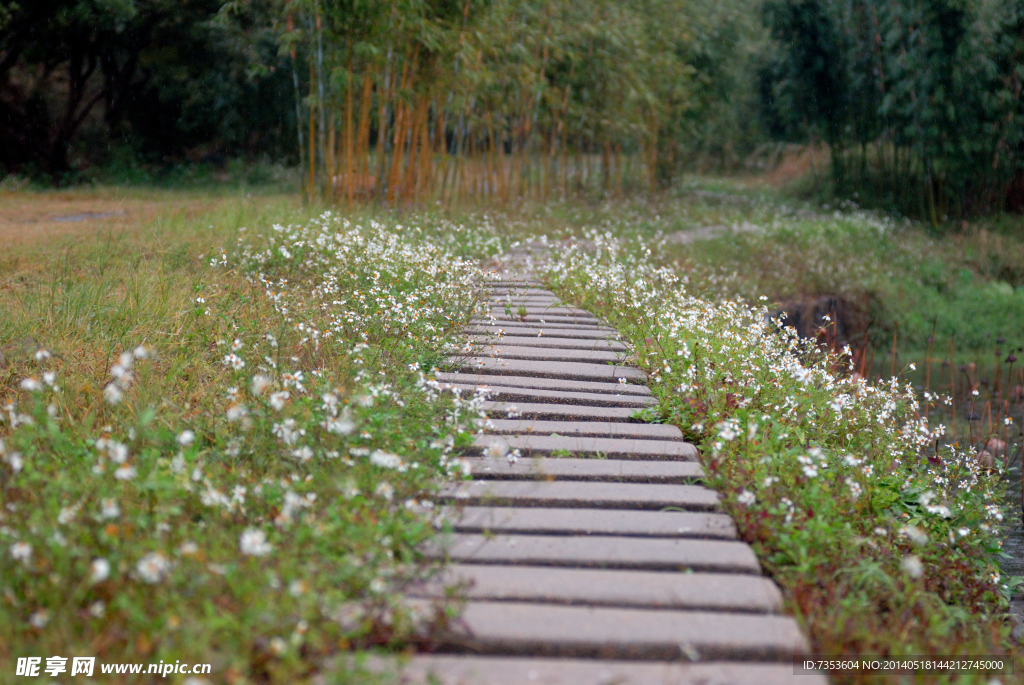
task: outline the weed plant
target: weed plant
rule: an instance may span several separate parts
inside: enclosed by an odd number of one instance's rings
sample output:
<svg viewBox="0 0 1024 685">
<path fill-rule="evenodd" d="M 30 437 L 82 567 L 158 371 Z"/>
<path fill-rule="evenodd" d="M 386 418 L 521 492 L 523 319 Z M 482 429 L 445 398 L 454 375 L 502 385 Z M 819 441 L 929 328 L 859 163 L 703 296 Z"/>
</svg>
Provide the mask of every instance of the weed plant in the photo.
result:
<svg viewBox="0 0 1024 685">
<path fill-rule="evenodd" d="M 1000 577 L 1001 484 L 997 474 L 984 470 L 972 454 L 953 446 L 936 447 L 945 427 L 931 425 L 919 414 L 919 401 L 911 387 L 896 381 L 872 384 L 843 372 L 846 358 L 823 353 L 773 324 L 767 307 L 728 301 L 711 302 L 690 295 L 678 273 L 654 264 L 645 250 L 627 250 L 625 243 L 595 230 L 584 234 L 592 255 L 576 246 L 564 252 L 547 273 L 552 285 L 566 300 L 605 317 L 623 333 L 639 366 L 647 371 L 663 420 L 676 424 L 699 446 L 710 485 L 722 493 L 724 506 L 737 523 L 741 537 L 752 544 L 765 567 L 784 589 L 789 609 L 802 621 L 818 653 L 851 655 L 978 654 L 1003 653 L 1008 647 L 1003 623 L 1011 584 L 1018 580 Z"/>
<path fill-rule="evenodd" d="M 0 595 L 0 669 L 12 674 L 16 657 L 96 655 L 99 662 L 212 663 L 214 680 L 296 682 L 318 668 L 321 658 L 345 649 L 404 643 L 419 637 L 445 615 L 413 611 L 400 597 L 404 584 L 429 572 L 414 549 L 432 531 L 434 488 L 460 467 L 452 456 L 474 416 L 474 400 L 442 395 L 424 374 L 444 356 L 452 331 L 473 313 L 477 300 L 472 280 L 480 270 L 414 230 L 372 222 L 356 226 L 329 214 L 298 224 L 248 231 L 241 222 L 268 226 L 270 217 L 227 211 L 210 219 L 217 226 L 170 225 L 71 247 L 3 293 L 0 338 L 6 342 L 0 364 Z"/>
<path fill-rule="evenodd" d="M 840 373 L 844 359 L 825 356 L 780 334 L 766 319 L 773 301 L 828 293 L 864 303 L 884 341 L 898 321 L 904 354 L 943 326 L 983 345 L 1020 318 L 1013 256 L 1021 244 L 1006 230 L 942 236 L 855 209 L 796 206 L 770 190 L 722 181 L 696 180 L 654 198 L 610 197 L 602 202 L 552 201 L 503 209 L 394 212 L 373 207 L 311 219 L 286 202 L 254 198 L 198 219 L 161 220 L 144 230 L 6 255 L 0 317 L 3 460 L 0 464 L 0 661 L 26 654 L 96 654 L 103 661 L 207 660 L 224 679 L 302 680 L 335 651 L 417 641 L 443 616 L 417 615 L 400 598 L 405 584 L 429 571 L 413 550 L 432 530 L 431 492 L 454 472 L 475 403 L 438 394 L 428 372 L 444 358 L 452 331 L 473 312 L 475 263 L 534 235 L 575 242 L 549 274 L 566 298 L 604 316 L 624 331 L 660 400 L 659 418 L 679 424 L 702 448 L 710 481 L 822 652 L 850 654 L 977 654 L 1003 651 L 1005 598 L 1015 580 L 999 577 L 1000 483 L 959 447 L 935 449 L 944 429 L 921 420 L 918 399 L 902 381 L 872 385 Z M 684 237 L 705 228 L 701 241 Z"/>
</svg>

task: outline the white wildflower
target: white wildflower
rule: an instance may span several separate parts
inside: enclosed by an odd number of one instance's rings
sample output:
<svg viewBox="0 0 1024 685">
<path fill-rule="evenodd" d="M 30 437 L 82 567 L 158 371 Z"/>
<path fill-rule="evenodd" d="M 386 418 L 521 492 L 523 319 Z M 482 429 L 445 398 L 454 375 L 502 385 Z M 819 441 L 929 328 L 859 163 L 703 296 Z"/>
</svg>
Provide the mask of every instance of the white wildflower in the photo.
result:
<svg viewBox="0 0 1024 685">
<path fill-rule="evenodd" d="M 222 361 L 222 365 L 231 367 L 234 371 L 239 371 L 245 367 L 245 361 L 233 353 L 225 356 Z"/>
<path fill-rule="evenodd" d="M 272 431 L 285 445 L 292 446 L 297 442 L 298 438 L 306 433 L 305 429 L 297 428 L 295 419 L 289 418 L 281 422 L 273 424 Z"/>
<path fill-rule="evenodd" d="M 171 569 L 171 563 L 166 556 L 159 552 L 152 552 L 141 558 L 136 565 L 136 571 L 139 577 L 145 582 L 151 584 L 155 584 L 161 582 L 169 573 Z"/>
<path fill-rule="evenodd" d="M 78 504 L 68 507 L 62 507 L 58 514 L 57 521 L 59 525 L 66 525 L 74 521 L 77 515 L 79 508 Z"/>
<path fill-rule="evenodd" d="M 241 534 L 240 541 L 240 549 L 243 554 L 254 556 L 264 556 L 268 554 L 273 550 L 272 545 L 266 540 L 266 534 L 263 530 L 255 529 L 247 529 Z"/>
<path fill-rule="evenodd" d="M 226 409 L 225 416 L 229 422 L 234 423 L 242 419 L 248 415 L 248 408 L 243 404 L 232 404 Z"/>
<path fill-rule="evenodd" d="M 104 398 L 109 404 L 114 405 L 118 404 L 123 399 L 123 392 L 116 384 L 111 383 L 106 386 L 105 387 L 103 392 Z"/>
<path fill-rule="evenodd" d="M 37 391 L 42 389 L 42 385 L 36 377 L 32 376 L 23 379 L 20 383 L 21 388 L 28 391 Z"/>
<path fill-rule="evenodd" d="M 354 431 L 356 426 L 352 419 L 350 410 L 347 406 L 342 409 L 339 417 L 328 417 L 326 421 L 322 424 L 327 431 L 338 435 L 349 435 Z"/>
<path fill-rule="evenodd" d="M 115 479 L 126 481 L 135 478 L 137 474 L 135 467 L 128 465 L 124 465 L 115 470 L 114 475 Z"/>
<path fill-rule="evenodd" d="M 290 395 L 287 391 L 281 391 L 270 394 L 269 401 L 271 405 L 275 410 L 280 411 L 284 408 L 285 402 L 289 399 Z"/>
<path fill-rule="evenodd" d="M 104 558 L 96 558 L 91 563 L 89 581 L 92 583 L 98 583 L 107 579 L 110 574 L 111 566 L 108 560 Z"/>
<path fill-rule="evenodd" d="M 388 501 L 389 501 L 393 498 L 394 492 L 394 487 L 389 483 L 382 481 L 377 486 L 374 493 Z"/>
<path fill-rule="evenodd" d="M 862 487 L 857 481 L 852 478 L 848 476 L 844 480 L 845 483 L 850 490 L 852 498 L 855 500 L 859 498 L 859 497 L 862 492 Z"/>
<path fill-rule="evenodd" d="M 6 461 L 14 473 L 20 472 L 24 466 L 24 462 L 20 453 L 16 452 L 9 452 L 4 455 L 4 461 Z"/>
<path fill-rule="evenodd" d="M 506 441 L 499 439 L 495 439 L 490 441 L 486 448 L 483 450 L 484 456 L 496 459 L 499 459 L 503 457 L 509 452 L 510 448 Z"/>
<path fill-rule="evenodd" d="M 917 526 L 911 525 L 905 525 L 900 528 L 898 532 L 901 536 L 906 538 L 916 545 L 925 545 L 928 541 L 928 536 L 926 532 Z"/>
<path fill-rule="evenodd" d="M 271 379 L 266 376 L 261 374 L 256 374 L 251 381 L 251 393 L 255 396 L 261 396 L 271 387 L 272 383 Z"/>
<path fill-rule="evenodd" d="M 115 519 L 119 517 L 121 513 L 118 503 L 113 498 L 106 498 L 101 501 L 101 511 L 100 515 L 101 519 Z"/>
<path fill-rule="evenodd" d="M 919 557 L 915 555 L 906 555 L 901 564 L 904 571 L 913 578 L 920 578 L 923 574 L 923 566 Z"/>
<path fill-rule="evenodd" d="M 405 463 L 398 455 L 378 449 L 373 451 L 369 457 L 369 461 L 373 464 L 383 468 L 394 469 L 405 472 Z"/>
<path fill-rule="evenodd" d="M 28 563 L 32 555 L 32 546 L 26 542 L 20 541 L 11 545 L 10 550 L 11 557 L 17 561 Z"/>
</svg>

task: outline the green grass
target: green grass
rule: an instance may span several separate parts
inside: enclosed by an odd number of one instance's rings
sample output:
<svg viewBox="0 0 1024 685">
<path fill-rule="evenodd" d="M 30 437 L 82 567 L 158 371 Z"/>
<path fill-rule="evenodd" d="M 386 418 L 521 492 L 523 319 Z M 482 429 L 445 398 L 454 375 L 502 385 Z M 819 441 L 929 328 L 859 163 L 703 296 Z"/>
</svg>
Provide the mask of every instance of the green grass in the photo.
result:
<svg viewBox="0 0 1024 685">
<path fill-rule="evenodd" d="M 935 482 L 926 458 L 895 436 L 916 408 L 904 395 L 883 389 L 858 403 L 845 433 L 824 422 L 838 389 L 769 375 L 772 392 L 746 396 L 734 386 L 763 341 L 746 337 L 759 317 L 729 300 L 780 302 L 826 294 L 847 298 L 871 326 L 877 376 L 898 325 L 900 365 L 921 359 L 934 326 L 938 360 L 954 334 L 957 365 L 987 354 L 1000 334 L 1010 350 L 1024 326 L 1018 256 L 1024 248 L 1008 222 L 948 235 L 855 211 L 801 205 L 772 190 L 731 181 L 692 179 L 662 197 L 406 212 L 364 207 L 320 223 L 291 196 L 211 192 L 203 210 L 174 211 L 181 194 L 143 189 L 115 191 L 168 203 L 155 219 L 125 228 L 19 244 L 0 261 L 0 395 L 5 452 L 0 472 L 0 669 L 20 655 L 95 654 L 103 662 L 176 660 L 213 663 L 215 681 L 303 682 L 331 662 L 335 680 L 361 682 L 350 660 L 332 658 L 355 649 L 400 649 L 418 640 L 432 619 L 410 613 L 401 596 L 404 584 L 431 569 L 414 551 L 431 532 L 431 510 L 423 504 L 449 474 L 472 409 L 435 392 L 420 374 L 443 361 L 446 342 L 475 305 L 466 274 L 511 243 L 541 235 L 602 250 L 600 259 L 561 273 L 557 282 L 570 299 L 613 320 L 628 336 L 661 402 L 654 420 L 677 423 L 702 447 L 713 484 L 821 650 L 839 653 L 978 653 L 1005 650 L 1003 617 L 1006 577 L 994 583 L 998 526 L 978 506 L 998 499 L 999 483 L 975 469 L 963 451 L 941 453 L 955 484 L 978 479 L 971 491 Z M 678 287 L 650 278 L 655 306 L 619 297 L 632 276 L 662 267 L 679 276 L 708 308 L 708 327 L 687 339 L 703 346 L 700 364 L 677 355 L 665 323 Z M 117 405 L 103 399 L 115 363 L 142 344 L 156 354 L 134 359 Z M 745 223 L 765 228 L 683 244 L 672 236 L 702 227 Z M 247 530 L 263 531 L 271 548 L 266 555 L 244 554 L 239 543 Z M 958 516 L 949 520 L 929 512 L 920 495 L 933 489 Z M 864 419 L 886 397 L 896 404 L 883 427 Z M 816 459 L 816 447 L 830 464 L 811 480 L 798 457 Z M 870 477 L 841 461 L 848 452 L 875 469 Z M 921 548 L 899 530 L 919 527 L 931 541 Z M 92 582 L 95 559 L 109 562 L 109 577 Z M 27 193 L 29 201 L 59 201 L 61 192 Z M 146 582 L 163 557 L 171 564 L 155 583 Z M 730 420 L 743 440 L 719 438 Z M 854 500 L 846 477 L 857 477 L 862 493 Z M 104 515 L 104 499 L 117 502 L 118 516 Z M 253 375 L 267 376 L 271 387 L 253 389 Z M 113 475 L 122 465 L 136 469 L 126 481 Z M 681 373 L 713 369 L 695 382 Z M 920 365 L 905 376 L 921 386 Z M 25 378 L 36 378 L 40 390 L 22 388 Z M 52 370 L 59 393 L 45 382 Z M 280 404 L 270 393 L 289 391 Z M 246 366 L 230 367 L 232 353 Z"/>
<path fill-rule="evenodd" d="M 801 621 L 818 655 L 967 655 L 1020 653 L 1009 641 L 1006 621 L 1007 599 L 1015 579 L 1000 577 L 999 536 L 1004 523 L 999 475 L 983 471 L 970 452 L 950 446 L 934 447 L 934 428 L 917 420 L 918 403 L 908 388 L 884 384 L 870 386 L 840 373 L 845 361 L 789 339 L 766 320 L 767 309 L 690 297 L 674 272 L 656 267 L 641 256 L 591 257 L 570 252 L 552 266 L 548 276 L 562 298 L 605 317 L 625 335 L 640 366 L 646 370 L 663 420 L 679 426 L 699 446 L 709 484 L 722 493 L 724 507 L 784 593 L 787 609 Z M 841 675 L 836 682 L 899 682 L 881 674 Z M 599 239 L 604 256 L 622 248 L 612 239 Z M 979 674 L 956 682 L 988 682 L 989 675 Z"/>
<path fill-rule="evenodd" d="M 37 261 L 0 295 L 0 340 L 7 341 L 0 366 L 3 454 L 0 469 L 0 670 L 9 675 L 18 656 L 96 655 L 100 663 L 176 661 L 213 664 L 213 681 L 299 682 L 314 673 L 328 656 L 356 648 L 403 645 L 444 615 L 418 615 L 402 601 L 401 587 L 431 569 L 415 550 L 432 530 L 431 494 L 457 465 L 451 456 L 475 411 L 430 387 L 422 375 L 441 359 L 450 334 L 474 309 L 473 264 L 459 260 L 415 231 L 348 226 L 334 219 L 312 220 L 289 201 L 269 205 L 243 202 L 196 217 L 166 221 L 59 245 L 26 247 Z M 291 222 L 297 227 L 272 231 L 270 224 Z"/>
</svg>

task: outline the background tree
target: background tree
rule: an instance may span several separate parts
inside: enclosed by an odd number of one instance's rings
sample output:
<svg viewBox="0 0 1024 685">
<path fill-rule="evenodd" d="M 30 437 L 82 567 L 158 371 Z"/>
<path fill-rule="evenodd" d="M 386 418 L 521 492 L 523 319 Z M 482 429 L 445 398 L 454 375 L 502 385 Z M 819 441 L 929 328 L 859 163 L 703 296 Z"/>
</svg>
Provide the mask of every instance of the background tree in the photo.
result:
<svg viewBox="0 0 1024 685">
<path fill-rule="evenodd" d="M 964 217 L 1000 209 L 1013 197 L 1014 179 L 1021 178 L 1021 109 L 1022 29 L 1020 0 L 996 3 L 983 0 L 777 0 L 766 4 L 765 19 L 773 40 L 759 80 L 767 127 L 775 136 L 802 139 L 822 136 L 830 145 L 835 192 L 845 196 L 857 195 L 866 201 L 938 223 L 949 217 Z"/>
<path fill-rule="evenodd" d="M 126 146 L 144 157 L 158 155 L 182 156 L 187 148 L 201 142 L 224 154 L 267 153 L 279 156 L 294 148 L 289 139 L 291 109 L 285 105 L 292 92 L 282 60 L 277 56 L 276 23 L 280 11 L 272 0 L 224 4 L 218 0 L 195 0 L 186 4 L 172 0 L 124 0 L 116 3 L 97 0 L 21 0 L 0 4 L 0 163 L 9 170 L 40 171 L 58 179 L 85 162 L 102 162 L 117 146 Z"/>
</svg>

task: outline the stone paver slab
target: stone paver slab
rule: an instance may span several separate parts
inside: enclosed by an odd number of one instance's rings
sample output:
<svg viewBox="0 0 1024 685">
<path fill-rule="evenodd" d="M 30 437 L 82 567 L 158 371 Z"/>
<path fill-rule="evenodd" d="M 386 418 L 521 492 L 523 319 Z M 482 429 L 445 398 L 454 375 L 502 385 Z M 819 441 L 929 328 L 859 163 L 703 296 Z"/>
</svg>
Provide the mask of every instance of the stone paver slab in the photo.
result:
<svg viewBox="0 0 1024 685">
<path fill-rule="evenodd" d="M 450 359 L 451 363 L 458 368 L 475 373 L 485 373 L 503 375 L 519 375 L 589 381 L 616 381 L 620 378 L 625 378 L 629 382 L 641 382 L 646 379 L 646 374 L 637 368 L 610 364 L 602 364 L 538 361 L 510 359 L 495 359 L 487 357 L 470 356 Z"/>
<path fill-rule="evenodd" d="M 641 370 L 624 365 L 628 348 L 615 331 L 591 313 L 561 301 L 535 278 L 532 264 L 546 260 L 553 246 L 532 242 L 511 249 L 484 285 L 489 316 L 477 315 L 464 329 L 463 357 L 450 360 L 462 372 L 437 375 L 453 391 L 474 392 L 485 386 L 494 394 L 482 406 L 490 418 L 476 422 L 485 432 L 474 439 L 476 451 L 490 453 L 487 447 L 512 448 L 525 454 L 511 464 L 505 457 L 465 457 L 475 480 L 446 485 L 439 494 L 449 531 L 424 545 L 426 555 L 461 561 L 412 593 L 431 600 L 444 595 L 444 588 L 458 583 L 469 601 L 464 613 L 433 644 L 441 649 L 477 652 L 491 656 L 416 657 L 406 669 L 401 682 L 423 682 L 431 670 L 444 685 L 547 683 L 555 685 L 780 683 L 794 680 L 788 656 L 810 649 L 794 620 L 770 614 L 781 607 L 781 596 L 773 582 L 760 576 L 760 567 L 751 547 L 737 540 L 734 522 L 718 510 L 719 494 L 691 482 L 704 476 L 695 451 L 676 427 L 641 423 L 639 408 L 655 404 Z M 778 663 L 649 663 L 653 660 L 702 661 L 724 659 Z M 825 679 L 803 675 L 801 683 L 819 685 Z M 599 458 L 548 457 L 562 452 Z M 428 599 L 407 599 L 426 611 Z"/>
<path fill-rule="evenodd" d="M 624 359 L 624 354 L 611 351 L 574 349 L 568 350 L 558 348 L 524 347 L 502 344 L 495 345 L 467 345 L 466 353 L 476 356 L 485 356 L 504 359 L 532 359 L 546 361 L 568 361 L 591 362 L 595 363 L 614 362 L 622 363 Z"/>
<path fill-rule="evenodd" d="M 527 295 L 492 295 L 487 301 L 488 306 L 492 308 L 503 308 L 507 305 L 514 307 L 521 305 L 527 306 L 542 307 L 564 306 L 566 304 L 562 300 L 554 296 L 529 294 Z"/>
<path fill-rule="evenodd" d="M 569 327 L 524 325 L 520 326 L 491 324 L 490 322 L 469 324 L 463 329 L 464 333 L 472 335 L 511 335 L 542 338 L 548 336 L 560 338 L 587 339 L 594 340 L 617 339 L 618 335 L 614 330 L 594 327 Z"/>
<path fill-rule="evenodd" d="M 827 679 L 820 675 L 802 675 L 795 678 L 791 664 L 726 662 L 688 663 L 678 661 L 666 662 L 649 662 L 546 658 L 433 655 L 417 655 L 404 667 L 399 681 L 401 685 L 537 685 L 827 685 Z"/>
<path fill-rule="evenodd" d="M 722 658 L 784 660 L 809 649 L 795 621 L 791 618 L 771 615 L 710 612 L 561 606 L 513 602 L 482 602 L 470 601 L 460 618 L 440 640 L 449 645 L 478 652 L 614 658 L 681 659 L 705 660 Z"/>
<path fill-rule="evenodd" d="M 552 566 L 679 571 L 687 569 L 734 573 L 760 573 L 760 566 L 750 546 L 738 541 L 680 538 L 650 538 L 607 536 L 567 536 L 504 534 L 490 535 L 455 533 L 436 537 L 423 547 L 423 552 L 429 557 L 469 563 L 488 564 L 548 565 Z"/>
<path fill-rule="evenodd" d="M 597 318 L 592 314 L 584 310 L 556 301 L 550 303 L 514 302 L 508 304 L 512 310 L 511 319 L 519 319 L 520 315 L 519 308 L 524 309 L 527 315 L 533 315 L 544 316 L 548 314 L 578 318 L 593 319 Z M 496 316 L 509 316 L 505 310 L 505 302 L 489 305 L 491 312 Z"/>
<path fill-rule="evenodd" d="M 608 336 L 618 336 L 617 329 L 601 324 L 595 320 L 581 323 L 553 321 L 543 317 L 545 321 L 520 321 L 517 317 L 503 319 L 499 321 L 493 321 L 488 317 L 476 317 L 469 320 L 469 325 L 499 326 L 511 330 L 530 330 L 562 332 L 575 331 L 588 332 L 601 332 Z"/>
<path fill-rule="evenodd" d="M 505 336 L 473 335 L 468 338 L 470 342 L 481 344 L 498 344 L 513 345 L 523 347 L 536 347 L 549 349 L 609 350 L 627 352 L 629 347 L 620 342 L 612 340 L 585 340 L 570 338 L 562 338 L 551 336 L 519 336 L 509 335 Z"/>
<path fill-rule="evenodd" d="M 561 604 L 701 610 L 736 611 L 755 613 L 779 612 L 782 602 L 781 594 L 773 582 L 760 576 L 698 572 L 693 573 L 582 569 L 466 564 L 456 564 L 447 568 L 437 577 L 413 590 L 412 596 L 445 596 L 447 588 L 457 587 L 459 596 L 475 600 L 547 602 Z"/>
<path fill-rule="evenodd" d="M 480 283 L 489 289 L 506 287 L 519 288 L 542 288 L 543 284 L 537 280 L 536 276 L 525 272 L 513 273 L 509 272 L 495 277 L 481 280 Z"/>
<path fill-rule="evenodd" d="M 512 314 L 505 313 L 504 307 L 493 307 L 486 311 L 479 312 L 474 319 L 488 319 L 492 317 L 501 322 L 508 321 L 523 324 L 530 324 L 534 322 L 561 323 L 570 323 L 574 325 L 588 326 L 607 326 L 607 324 L 588 313 L 581 313 L 577 310 L 561 306 L 533 307 L 522 307 L 526 309 L 525 314 L 520 313 L 517 306 L 512 306 Z"/>
<path fill-rule="evenodd" d="M 490 297 L 504 296 L 511 294 L 513 297 L 527 295 L 532 296 L 558 298 L 555 294 L 549 290 L 544 289 L 542 286 L 523 286 L 522 285 L 490 285 L 486 290 Z"/>
<path fill-rule="evenodd" d="M 542 435 L 555 433 L 565 436 L 617 437 L 626 438 L 683 440 L 683 433 L 675 425 L 665 424 L 621 423 L 588 421 L 557 421 L 534 419 L 478 419 L 473 422 L 490 434 L 529 434 Z"/>
<path fill-rule="evenodd" d="M 561 404 L 576 404 L 590 406 L 611 406 L 640 408 L 657 405 L 657 400 L 652 397 L 639 395 L 614 395 L 605 393 L 568 392 L 564 391 L 509 387 L 498 384 L 485 386 L 465 383 L 448 383 L 449 388 L 458 388 L 471 394 L 486 389 L 490 399 L 495 400 Z"/>
<path fill-rule="evenodd" d="M 674 511 L 641 511 L 608 509 L 495 507 L 468 506 L 464 507 L 444 507 L 443 512 L 457 532 L 483 532 L 537 534 L 615 535 L 645 537 L 691 537 L 735 539 L 737 534 L 734 524 L 729 516 L 721 513 Z"/>
<path fill-rule="evenodd" d="M 471 324 L 483 322 L 490 323 L 492 319 L 504 325 L 509 324 L 529 325 L 544 324 L 570 324 L 575 327 L 604 327 L 598 319 L 591 317 L 573 316 L 554 313 L 530 314 L 523 316 L 515 315 L 509 316 L 502 312 L 492 311 L 489 318 L 476 317 L 470 320 Z"/>
<path fill-rule="evenodd" d="M 526 376 L 438 372 L 435 379 L 442 382 L 474 384 L 482 386 L 497 385 L 512 387 L 546 389 L 576 392 L 587 392 L 606 393 L 616 395 L 651 395 L 650 389 L 645 386 L 636 384 L 623 384 L 616 382 L 602 382 L 556 379 Z"/>
<path fill-rule="evenodd" d="M 442 497 L 466 504 L 476 504 L 528 506 L 607 508 L 658 510 L 670 507 L 695 511 L 715 510 L 718 506 L 719 498 L 717 492 L 701 486 L 680 484 L 654 484 L 557 481 L 490 481 L 476 480 L 449 484 L 442 487 L 440 493 Z"/>
<path fill-rule="evenodd" d="M 511 419 L 520 418 L 583 420 L 636 421 L 635 417 L 637 410 L 633 408 L 587 406 L 577 405 L 503 402 L 483 402 L 481 407 L 488 415 Z"/>
<path fill-rule="evenodd" d="M 677 461 L 655 461 L 600 459 L 547 458 L 521 458 L 512 463 L 507 458 L 483 457 L 469 457 L 464 460 L 469 464 L 475 477 L 486 479 L 507 479 L 582 480 L 649 483 L 683 483 L 699 481 L 705 476 L 702 467 L 697 462 Z"/>
<path fill-rule="evenodd" d="M 483 448 L 500 439 L 512 449 L 520 449 L 524 457 L 533 454 L 548 454 L 565 451 L 574 454 L 586 454 L 629 459 L 669 459 L 697 461 L 698 455 L 696 448 L 691 444 L 675 440 L 659 440 L 653 439 L 637 440 L 626 438 L 602 438 L 566 436 L 533 435 L 488 436 L 478 436 L 473 443 L 478 447 Z"/>
</svg>

